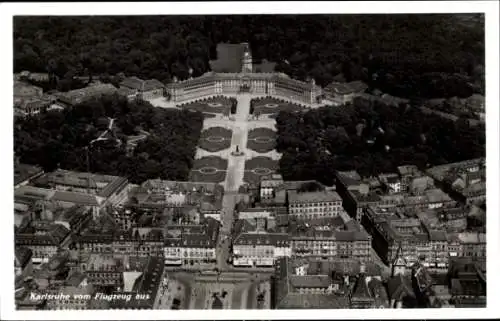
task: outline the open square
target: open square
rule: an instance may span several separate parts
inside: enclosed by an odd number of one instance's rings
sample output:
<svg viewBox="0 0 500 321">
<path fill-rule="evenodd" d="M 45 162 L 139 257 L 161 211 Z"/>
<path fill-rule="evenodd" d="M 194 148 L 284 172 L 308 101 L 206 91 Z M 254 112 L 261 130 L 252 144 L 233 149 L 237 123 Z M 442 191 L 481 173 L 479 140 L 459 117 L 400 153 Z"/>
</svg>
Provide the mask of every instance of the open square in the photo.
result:
<svg viewBox="0 0 500 321">
<path fill-rule="evenodd" d="M 276 146 L 276 132 L 268 128 L 256 128 L 248 132 L 247 147 L 248 148 L 255 151 L 259 153 L 266 153 L 273 150 Z"/>
<path fill-rule="evenodd" d="M 201 134 L 200 140 L 199 141 L 198 146 L 203 149 L 210 152 L 217 152 L 229 148 L 231 144 L 232 132 L 231 130 L 221 127 L 212 127 L 203 131 Z"/>
<path fill-rule="evenodd" d="M 218 183 L 224 181 L 226 175 L 227 165 L 228 161 L 217 156 L 208 156 L 195 160 L 192 168 L 190 174 L 190 181 L 199 182 L 209 182 Z"/>
<path fill-rule="evenodd" d="M 236 272 L 216 274 L 207 271 L 195 275 L 184 272 L 177 272 L 172 274 L 172 279 L 183 285 L 183 295 L 178 295 L 178 297 L 185 299 L 182 306 L 186 306 L 190 309 L 204 310 L 213 309 L 270 309 L 270 297 L 269 274 L 254 275 L 243 272 Z"/>
<path fill-rule="evenodd" d="M 275 172 L 278 168 L 278 161 L 272 159 L 268 157 L 260 156 L 247 160 L 245 163 L 244 181 L 251 184 L 259 184 L 261 176 L 269 175 Z"/>
</svg>

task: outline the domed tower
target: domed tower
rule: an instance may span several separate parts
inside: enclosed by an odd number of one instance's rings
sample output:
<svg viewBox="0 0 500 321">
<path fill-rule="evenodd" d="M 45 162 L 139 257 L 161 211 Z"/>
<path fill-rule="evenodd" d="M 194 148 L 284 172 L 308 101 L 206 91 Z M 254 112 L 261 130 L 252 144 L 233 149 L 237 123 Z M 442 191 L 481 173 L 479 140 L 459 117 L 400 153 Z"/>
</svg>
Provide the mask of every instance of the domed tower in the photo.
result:
<svg viewBox="0 0 500 321">
<path fill-rule="evenodd" d="M 242 72 L 247 73 L 251 73 L 253 69 L 252 60 L 252 58 L 250 50 L 248 43 L 244 43 L 244 49 L 242 65 Z"/>
</svg>

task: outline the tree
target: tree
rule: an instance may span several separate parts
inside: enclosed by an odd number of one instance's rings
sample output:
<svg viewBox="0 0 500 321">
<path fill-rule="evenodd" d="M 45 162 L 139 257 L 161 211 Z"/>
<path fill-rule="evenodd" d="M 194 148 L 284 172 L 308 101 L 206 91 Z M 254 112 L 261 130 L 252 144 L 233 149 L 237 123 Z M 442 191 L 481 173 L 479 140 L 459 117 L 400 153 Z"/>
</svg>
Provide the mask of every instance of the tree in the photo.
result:
<svg viewBox="0 0 500 321">
<path fill-rule="evenodd" d="M 363 80 L 373 87 L 396 96 L 450 97 L 484 92 L 484 15 L 469 15 L 480 22 L 474 26 L 465 26 L 454 15 L 436 15 L 370 15 L 353 17 L 348 15 L 323 15 L 278 16 L 271 18 L 265 15 L 237 16 L 201 16 L 188 21 L 185 17 L 167 17 L 157 16 L 129 18 L 111 17 L 14 17 L 14 66 L 16 73 L 25 70 L 50 73 L 63 77 L 68 70 L 76 68 L 79 74 L 98 75 L 107 73 L 112 75 L 124 71 L 140 77 L 168 80 L 172 74 L 182 79 L 189 77 L 189 68 L 193 68 L 193 77 L 199 76 L 209 70 L 209 59 L 214 59 L 218 42 L 250 43 L 255 60 L 266 59 L 277 63 L 276 69 L 298 79 L 315 78 L 319 85 L 325 86 L 336 77 L 348 80 Z M 455 40 L 458 33 L 461 41 Z M 372 78 L 375 73 L 381 77 Z"/>
<path fill-rule="evenodd" d="M 48 172 L 58 167 L 80 171 L 87 171 L 87 165 L 85 161 L 86 149 L 90 141 L 98 137 L 108 127 L 108 117 L 115 117 L 115 131 L 123 133 L 122 126 L 126 129 L 125 135 L 116 134 L 122 139 L 122 144 L 118 145 L 112 140 L 94 144 L 89 155 L 91 171 L 128 177 L 133 183 L 139 183 L 146 179 L 162 177 L 174 180 L 186 180 L 196 151 L 196 145 L 201 134 L 203 117 L 200 113 L 171 110 L 157 109 L 146 103 L 130 103 L 126 100 L 115 97 L 103 97 L 60 112 L 55 111 L 47 112 L 35 117 L 15 118 L 15 139 L 14 146 L 16 155 L 20 156 L 22 162 L 41 165 Z M 137 134 L 138 129 L 146 130 L 150 136 L 140 142 L 132 155 L 127 155 L 125 142 L 127 134 Z M 101 130 L 97 129 L 101 121 Z"/>
</svg>

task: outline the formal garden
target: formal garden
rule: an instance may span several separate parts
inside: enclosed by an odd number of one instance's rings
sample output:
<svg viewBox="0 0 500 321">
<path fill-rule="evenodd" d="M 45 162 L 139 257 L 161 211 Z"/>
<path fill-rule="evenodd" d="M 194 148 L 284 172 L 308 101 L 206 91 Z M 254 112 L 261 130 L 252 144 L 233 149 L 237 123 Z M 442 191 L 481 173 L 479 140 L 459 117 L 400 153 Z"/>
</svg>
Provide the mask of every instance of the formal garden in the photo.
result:
<svg viewBox="0 0 500 321">
<path fill-rule="evenodd" d="M 228 161 L 217 156 L 208 156 L 198 159 L 194 160 L 192 169 L 189 176 L 189 180 L 195 182 L 210 182 L 217 183 L 225 181 L 227 166 Z"/>
</svg>

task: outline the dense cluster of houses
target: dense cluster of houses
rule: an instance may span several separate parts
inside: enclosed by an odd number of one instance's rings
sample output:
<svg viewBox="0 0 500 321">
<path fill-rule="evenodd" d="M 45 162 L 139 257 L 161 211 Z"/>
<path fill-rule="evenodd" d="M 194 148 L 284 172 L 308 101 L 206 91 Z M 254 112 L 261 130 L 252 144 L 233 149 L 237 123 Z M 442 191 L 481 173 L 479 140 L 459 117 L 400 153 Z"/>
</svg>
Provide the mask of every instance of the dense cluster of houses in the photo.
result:
<svg viewBox="0 0 500 321">
<path fill-rule="evenodd" d="M 230 263 L 235 267 L 272 268 L 276 269 L 276 307 L 295 307 L 302 297 L 309 307 L 342 307 L 359 308 L 451 305 L 466 306 L 480 306 L 484 303 L 486 242 L 483 224 L 471 229 L 468 222 L 471 217 L 480 222 L 485 219 L 484 193 L 468 193 L 463 190 L 484 183 L 484 159 L 478 159 L 432 168 L 424 173 L 412 166 L 401 166 L 397 172 L 363 180 L 356 172 L 338 172 L 335 186 L 328 187 L 312 181 L 285 181 L 277 174 L 263 177 L 259 186 L 248 190 L 234 212 L 235 218 L 230 237 Z M 51 289 L 63 286 L 70 292 L 87 294 L 111 287 L 116 293 L 140 291 L 132 284 L 142 277 L 154 290 L 160 277 L 149 280 L 148 270 L 176 266 L 180 268 L 213 269 L 216 265 L 224 190 L 219 184 L 149 180 L 140 185 L 132 185 L 123 177 L 60 170 L 44 173 L 39 167 L 16 163 L 15 182 L 15 228 L 17 292 L 18 306 L 22 308 L 40 308 L 41 302 L 25 299 L 29 289 Z M 49 309 L 86 308 L 94 301 L 62 300 L 57 306 L 45 305 Z M 150 308 L 154 300 L 137 302 L 137 308 Z M 444 281 L 433 275 L 452 275 Z M 143 263 L 130 264 L 135 260 Z M 475 290 L 470 293 L 471 283 Z"/>
</svg>

